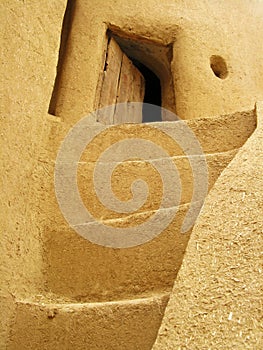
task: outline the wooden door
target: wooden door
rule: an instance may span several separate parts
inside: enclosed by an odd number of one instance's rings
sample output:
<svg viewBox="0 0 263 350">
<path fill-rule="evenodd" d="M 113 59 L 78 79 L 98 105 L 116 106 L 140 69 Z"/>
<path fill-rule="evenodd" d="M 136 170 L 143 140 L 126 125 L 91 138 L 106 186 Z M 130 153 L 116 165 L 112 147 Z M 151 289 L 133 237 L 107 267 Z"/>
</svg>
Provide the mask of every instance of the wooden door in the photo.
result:
<svg viewBox="0 0 263 350">
<path fill-rule="evenodd" d="M 119 106 L 115 106 L 116 103 L 135 102 L 143 102 L 145 91 L 145 81 L 143 76 L 128 57 L 124 54 L 119 46 L 112 37 L 109 41 L 105 65 L 101 90 L 99 98 L 99 108 L 109 106 L 113 106 L 105 113 L 99 113 L 97 120 L 104 124 L 138 123 L 142 123 L 142 108 L 136 108 L 136 110 L 127 104 Z"/>
</svg>

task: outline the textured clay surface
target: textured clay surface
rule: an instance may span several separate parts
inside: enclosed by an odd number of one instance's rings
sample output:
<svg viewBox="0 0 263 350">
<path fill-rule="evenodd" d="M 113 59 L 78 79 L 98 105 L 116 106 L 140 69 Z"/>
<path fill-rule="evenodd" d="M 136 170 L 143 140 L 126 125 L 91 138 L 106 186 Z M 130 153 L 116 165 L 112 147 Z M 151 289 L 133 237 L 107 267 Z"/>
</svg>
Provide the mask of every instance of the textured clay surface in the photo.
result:
<svg viewBox="0 0 263 350">
<path fill-rule="evenodd" d="M 255 102 L 263 99 L 262 0 L 227 1 L 203 0 L 150 0 L 116 1 L 95 0 L 57 1 L 35 0 L 30 1 L 6 0 L 0 2 L 1 48 L 1 127 L 0 132 L 1 166 L 1 231 L 0 254 L 1 308 L 0 349 L 79 349 L 150 350 L 162 325 L 153 349 L 262 349 L 262 343 L 262 217 L 262 127 L 260 103 L 257 108 L 258 125 L 256 130 Z M 125 249 L 113 249 L 91 243 L 71 229 L 59 209 L 54 190 L 54 170 L 57 154 L 62 141 L 74 124 L 97 108 L 100 102 L 109 31 L 121 45 L 148 65 L 159 77 L 163 90 L 162 103 L 184 120 L 200 142 L 207 161 L 210 193 L 193 233 L 180 234 L 180 227 L 188 209 L 193 190 L 193 181 L 188 161 L 173 143 L 141 124 L 120 126 L 114 136 L 108 132 L 82 156 L 77 176 L 81 197 L 94 216 L 116 227 L 133 226 L 147 219 L 158 207 L 162 193 L 161 180 L 144 158 L 118 164 L 111 185 L 119 199 L 130 198 L 130 182 L 139 175 L 149 183 L 149 197 L 141 209 L 129 215 L 114 213 L 101 205 L 95 196 L 90 180 L 99 149 L 121 137 L 142 135 L 165 149 L 180 172 L 183 191 L 176 217 L 157 238 L 143 245 Z M 167 121 L 159 124 L 173 135 L 176 123 Z M 91 116 L 87 134 L 91 133 L 100 125 Z M 174 288 L 162 323 L 163 313 L 174 284 Z M 136 50 L 132 51 L 130 41 L 134 43 Z"/>
</svg>

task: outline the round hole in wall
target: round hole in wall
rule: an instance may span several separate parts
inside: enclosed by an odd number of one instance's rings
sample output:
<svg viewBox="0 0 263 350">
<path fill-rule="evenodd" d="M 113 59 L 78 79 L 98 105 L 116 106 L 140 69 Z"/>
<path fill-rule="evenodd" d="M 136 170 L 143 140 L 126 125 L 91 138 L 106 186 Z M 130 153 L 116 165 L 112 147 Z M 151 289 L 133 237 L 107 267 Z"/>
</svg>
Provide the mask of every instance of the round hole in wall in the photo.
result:
<svg viewBox="0 0 263 350">
<path fill-rule="evenodd" d="M 221 78 L 219 79 L 224 79 L 228 76 L 228 72 L 227 65 L 224 59 L 220 56 L 216 55 L 212 55 L 210 58 L 210 66 L 212 70 L 216 77 Z"/>
</svg>

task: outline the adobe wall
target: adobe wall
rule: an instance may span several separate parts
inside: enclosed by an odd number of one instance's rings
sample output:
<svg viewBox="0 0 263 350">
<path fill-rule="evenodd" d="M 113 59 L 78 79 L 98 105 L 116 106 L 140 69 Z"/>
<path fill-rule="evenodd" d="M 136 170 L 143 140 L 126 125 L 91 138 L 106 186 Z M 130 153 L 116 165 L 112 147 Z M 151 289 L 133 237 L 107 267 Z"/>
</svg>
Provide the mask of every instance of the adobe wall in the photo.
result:
<svg viewBox="0 0 263 350">
<path fill-rule="evenodd" d="M 175 282 L 156 342 L 153 349 L 175 349 L 179 348 L 192 349 L 208 348 L 223 349 L 262 349 L 262 292 L 263 288 L 262 277 L 262 238 L 263 228 L 262 215 L 263 201 L 262 170 L 263 106 L 262 102 L 257 104 L 258 127 L 230 164 L 223 172 L 213 188 L 210 192 L 192 233 L 180 271 Z"/>
<path fill-rule="evenodd" d="M 54 293 L 81 301 L 102 301 L 145 296 L 155 293 L 169 292 L 181 263 L 190 233 L 181 234 L 180 229 L 186 214 L 189 209 L 194 187 L 191 167 L 187 158 L 182 156 L 182 151 L 164 135 L 141 124 L 115 128 L 113 134 L 108 130 L 99 138 L 92 141 L 81 157 L 78 169 L 78 187 L 85 206 L 95 218 L 116 229 L 133 227 L 145 223 L 159 208 L 163 194 L 162 181 L 159 174 L 148 162 L 148 158 L 119 164 L 114 170 L 111 186 L 117 197 L 123 200 L 131 199 L 130 185 L 137 177 L 147 182 L 149 193 L 147 200 L 142 207 L 132 213 L 116 213 L 101 203 L 95 191 L 93 172 L 99 157 L 109 145 L 119 142 L 121 138 L 142 136 L 156 143 L 170 154 L 179 172 L 182 184 L 182 191 L 178 211 L 171 222 L 158 237 L 142 245 L 123 249 L 115 249 L 94 244 L 78 235 L 68 224 L 62 215 L 55 197 L 53 179 L 55 158 L 66 131 L 63 123 L 57 123 L 52 129 L 45 148 L 51 152 L 41 158 L 45 165 L 41 171 L 42 187 L 47 190 L 42 199 L 42 210 L 46 212 L 45 229 L 43 240 L 46 257 L 45 279 L 47 288 Z M 237 152 L 254 130 L 255 126 L 254 111 L 221 117 L 189 121 L 188 125 L 197 137 L 207 158 L 209 190 L 221 172 L 233 158 Z M 176 135 L 177 127 L 172 123 L 163 123 L 168 133 Z M 93 133 L 99 126 L 91 120 L 88 133 Z M 115 166 L 112 159 L 104 163 L 104 167 Z M 156 164 L 162 165 L 166 158 L 159 158 Z M 168 214 L 171 209 L 168 205 L 162 210 Z M 173 191 L 174 182 L 169 180 L 170 191 Z M 150 234 L 153 227 L 149 226 L 144 234 Z M 107 188 L 107 177 L 101 181 Z M 174 206 L 178 205 L 174 199 Z M 103 198 L 107 198 L 107 192 Z"/>
<path fill-rule="evenodd" d="M 262 60 L 263 48 L 259 40 L 262 30 L 260 1 L 227 2 L 207 1 L 141 1 L 126 2 L 122 1 L 78 1 L 69 41 L 58 103 L 58 117 L 47 114 L 56 76 L 61 31 L 66 1 L 21 1 L 9 0 L 0 3 L 1 29 L 1 75 L 4 81 L 1 108 L 1 141 L 3 176 L 2 186 L 1 217 L 1 309 L 5 317 L 1 318 L 1 346 L 5 346 L 16 321 L 17 301 L 50 292 L 73 301 L 96 301 L 140 296 L 169 291 L 181 263 L 189 235 L 184 236 L 177 245 L 173 235 L 177 222 L 158 240 L 163 240 L 156 251 L 157 240 L 150 242 L 148 246 L 116 251 L 94 245 L 78 236 L 68 225 L 62 216 L 56 201 L 53 184 L 54 164 L 61 141 L 75 122 L 95 108 L 97 88 L 103 66 L 107 26 L 141 40 L 148 39 L 165 45 L 174 43 L 172 67 L 175 87 L 177 113 L 181 118 L 192 119 L 230 114 L 239 111 L 251 111 L 256 100 L 263 99 L 263 64 Z M 210 174 L 210 187 L 254 129 L 253 112 L 238 115 L 241 119 L 233 119 L 233 124 L 238 126 L 243 117 L 249 122 L 233 128 L 235 132 L 235 142 L 231 145 L 232 133 L 227 134 L 228 146 L 218 139 L 225 137 L 228 128 L 213 133 L 220 145 L 219 149 L 213 148 L 215 140 L 203 124 L 206 152 L 216 153 L 208 159 Z M 229 76 L 223 80 L 216 77 L 209 66 L 211 55 L 221 55 L 228 65 Z M 164 249 L 169 249 L 165 263 L 159 264 L 159 257 Z M 156 319 L 154 326 L 159 327 L 162 313 Z M 16 341 L 21 342 L 24 329 Z M 190 197 L 186 194 L 184 206 Z M 198 123 L 191 128 L 198 130 Z M 186 208 L 182 206 L 181 216 Z M 44 330 L 49 331 L 49 323 Z M 147 267 L 141 272 L 142 265 Z"/>
<path fill-rule="evenodd" d="M 262 62 L 261 58 L 263 49 L 258 40 L 258 36 L 262 28 L 262 7 L 260 1 L 243 1 L 239 3 L 232 1 L 218 3 L 217 1 L 161 1 L 134 1 L 130 3 L 119 0 L 113 3 L 102 1 L 93 2 L 83 1 L 76 2 L 71 32 L 68 37 L 68 50 L 63 66 L 63 70 L 60 85 L 61 92 L 58 97 L 57 114 L 68 120 L 77 120 L 96 106 L 96 90 L 99 76 L 102 71 L 106 41 L 105 35 L 107 28 L 122 35 L 143 40 L 149 39 L 154 42 L 165 45 L 173 44 L 172 74 L 174 78 L 176 102 L 176 111 L 180 118 L 186 119 L 230 113 L 240 110 L 248 110 L 253 108 L 255 101 L 262 97 Z M 216 78 L 210 67 L 210 58 L 217 55 L 222 56 L 228 68 L 228 77 L 224 79 Z"/>
<path fill-rule="evenodd" d="M 45 135 L 44 125 L 48 119 L 47 110 L 56 68 L 57 53 L 59 46 L 60 27 L 62 22 L 65 5 L 63 1 L 45 2 L 32 1 L 26 3 L 22 1 L 3 1 L 0 5 L 1 27 L 1 121 L 1 220 L 1 270 L 0 274 L 1 286 L 1 312 L 2 312 L 0 333 L 1 337 L 0 348 L 6 348 L 7 336 L 15 316 L 15 298 L 37 293 L 42 288 L 44 283 L 42 274 L 43 260 L 41 237 L 43 230 L 43 224 L 42 209 L 39 202 L 44 190 L 40 185 L 38 172 L 41 149 Z"/>
</svg>

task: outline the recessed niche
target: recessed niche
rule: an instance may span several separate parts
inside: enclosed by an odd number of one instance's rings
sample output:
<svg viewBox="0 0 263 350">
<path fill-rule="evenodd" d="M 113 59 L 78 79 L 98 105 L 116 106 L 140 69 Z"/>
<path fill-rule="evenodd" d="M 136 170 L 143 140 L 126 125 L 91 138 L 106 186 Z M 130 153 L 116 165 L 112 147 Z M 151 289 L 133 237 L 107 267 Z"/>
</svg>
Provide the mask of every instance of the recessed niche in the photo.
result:
<svg viewBox="0 0 263 350">
<path fill-rule="evenodd" d="M 76 1 L 68 0 L 63 20 L 61 35 L 60 41 L 59 58 L 58 56 L 57 72 L 52 93 L 48 111 L 48 113 L 55 116 L 59 116 L 58 109 L 58 100 L 61 93 L 61 82 L 63 70 L 63 66 L 65 62 L 67 56 L 68 46 L 68 41 L 72 25 L 74 15 L 76 7 Z"/>
<path fill-rule="evenodd" d="M 130 37 L 124 33 L 111 31 L 107 32 L 108 39 L 104 67 L 103 74 L 99 83 L 98 104 L 98 108 L 100 108 L 122 102 L 142 102 L 165 108 L 169 111 L 175 113 L 175 98 L 173 80 L 171 72 L 172 49 L 172 45 L 163 45 L 144 38 Z M 156 108 L 154 113 L 148 113 L 147 107 L 142 110 L 142 116 L 133 120 L 132 114 L 124 120 L 116 116 L 116 108 L 108 120 L 98 120 L 106 124 L 114 124 L 124 122 L 150 122 L 166 120 L 170 120 L 172 113 L 166 113 L 160 108 Z"/>
<path fill-rule="evenodd" d="M 228 75 L 228 70 L 227 65 L 224 59 L 220 56 L 216 55 L 212 55 L 210 58 L 210 66 L 215 76 L 221 79 L 225 79 Z"/>
</svg>

